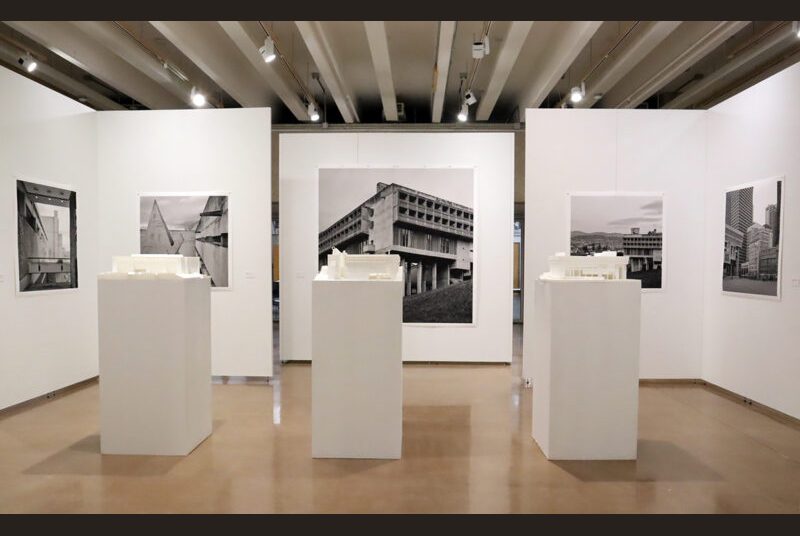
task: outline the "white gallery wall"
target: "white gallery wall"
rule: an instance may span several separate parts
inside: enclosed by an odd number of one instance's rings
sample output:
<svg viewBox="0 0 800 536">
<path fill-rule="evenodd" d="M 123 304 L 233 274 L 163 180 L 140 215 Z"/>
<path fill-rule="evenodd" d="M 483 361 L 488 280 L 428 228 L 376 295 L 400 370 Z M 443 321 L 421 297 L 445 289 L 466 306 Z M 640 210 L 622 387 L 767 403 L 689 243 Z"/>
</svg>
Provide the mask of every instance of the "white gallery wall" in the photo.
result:
<svg viewBox="0 0 800 536">
<path fill-rule="evenodd" d="M 99 254 L 101 271 L 110 269 L 112 256 L 139 253 L 139 193 L 169 192 L 227 193 L 229 197 L 229 220 L 230 288 L 211 290 L 212 330 L 212 374 L 231 376 L 272 376 L 271 264 L 270 109 L 252 109 L 98 112 L 97 121 L 99 215 Z"/>
<path fill-rule="evenodd" d="M 33 81 L 0 67 L 0 207 L 0 353 L 0 409 L 13 405 L 95 376 L 98 372 L 96 275 L 98 263 L 97 250 L 97 209 L 95 133 L 94 111 Z M 76 190 L 78 278 L 78 288 L 16 295 L 16 251 L 17 245 L 16 178 L 69 185 Z"/>
<path fill-rule="evenodd" d="M 708 110 L 708 182 L 705 199 L 705 293 L 703 378 L 722 387 L 796 417 L 800 418 L 800 183 L 796 180 L 800 174 L 800 107 L 796 101 L 800 91 L 800 64 L 796 64 Z M 725 192 L 728 187 L 783 175 L 782 274 L 782 296 L 780 301 L 728 295 L 723 295 L 721 275 L 723 260 Z"/>
<path fill-rule="evenodd" d="M 445 361 L 510 362 L 512 353 L 512 264 L 514 136 L 510 133 L 315 133 L 311 134 L 281 134 L 280 139 L 279 184 L 280 198 L 280 235 L 281 359 L 286 360 L 311 360 L 311 282 L 318 269 L 318 169 L 324 168 L 372 167 L 376 168 L 471 167 L 475 169 L 475 189 L 476 231 L 474 243 L 476 268 L 475 273 L 475 323 L 469 326 L 437 326 L 403 325 L 403 360 L 408 361 Z M 343 315 L 354 304 L 342 304 Z"/>
<path fill-rule="evenodd" d="M 704 209 L 704 184 L 706 168 L 706 124 L 704 111 L 633 110 L 531 109 L 526 111 L 525 268 L 525 311 L 534 312 L 535 280 L 548 269 L 547 258 L 557 252 L 569 252 L 569 207 L 567 194 L 577 192 L 663 192 L 664 228 L 664 267 L 662 289 L 643 292 L 642 300 L 640 378 L 698 378 L 701 374 L 703 303 Z M 532 316 L 528 315 L 524 328 L 523 377 L 530 377 L 533 328 Z"/>
</svg>

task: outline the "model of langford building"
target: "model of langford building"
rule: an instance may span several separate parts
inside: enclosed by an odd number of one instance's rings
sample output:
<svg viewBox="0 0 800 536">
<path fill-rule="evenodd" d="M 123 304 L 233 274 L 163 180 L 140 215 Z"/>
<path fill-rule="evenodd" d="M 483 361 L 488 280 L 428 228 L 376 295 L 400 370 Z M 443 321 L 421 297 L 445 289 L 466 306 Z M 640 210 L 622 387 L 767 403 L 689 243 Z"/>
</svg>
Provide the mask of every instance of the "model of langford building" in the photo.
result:
<svg viewBox="0 0 800 536">
<path fill-rule="evenodd" d="M 405 295 L 411 295 L 448 286 L 472 278 L 472 249 L 474 226 L 474 212 L 471 208 L 422 192 L 396 184 L 377 183 L 377 193 L 318 234 L 320 267 L 334 247 L 352 254 L 374 253 L 379 254 L 399 254 L 404 265 L 406 273 Z"/>
</svg>

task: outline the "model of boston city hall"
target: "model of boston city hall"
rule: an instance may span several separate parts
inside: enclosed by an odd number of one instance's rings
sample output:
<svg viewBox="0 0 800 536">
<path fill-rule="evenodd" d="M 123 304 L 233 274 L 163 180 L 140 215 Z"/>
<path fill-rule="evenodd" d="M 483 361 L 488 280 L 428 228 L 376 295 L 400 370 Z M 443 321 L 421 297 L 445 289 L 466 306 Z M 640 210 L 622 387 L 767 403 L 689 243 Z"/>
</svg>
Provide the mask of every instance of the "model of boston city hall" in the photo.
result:
<svg viewBox="0 0 800 536">
<path fill-rule="evenodd" d="M 334 248 L 349 254 L 399 254 L 406 276 L 404 295 L 404 321 L 419 322 L 434 321 L 409 315 L 408 298 L 439 289 L 460 286 L 469 299 L 469 316 L 471 317 L 471 286 L 473 255 L 474 212 L 471 208 L 397 184 L 382 183 L 377 183 L 377 192 L 319 234 L 319 264 L 323 265 Z M 471 318 L 450 321 L 470 322 Z M 453 294 L 459 291 L 453 288 Z"/>
</svg>

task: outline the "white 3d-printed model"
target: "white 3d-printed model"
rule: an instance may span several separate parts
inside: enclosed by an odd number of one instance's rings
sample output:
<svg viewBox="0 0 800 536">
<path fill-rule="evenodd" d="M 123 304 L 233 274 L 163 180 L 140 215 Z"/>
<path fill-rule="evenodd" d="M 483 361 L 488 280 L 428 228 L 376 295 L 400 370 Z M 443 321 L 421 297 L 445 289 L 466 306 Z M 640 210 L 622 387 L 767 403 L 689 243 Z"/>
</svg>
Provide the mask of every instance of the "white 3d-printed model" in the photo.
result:
<svg viewBox="0 0 800 536">
<path fill-rule="evenodd" d="M 541 275 L 541 280 L 625 280 L 629 256 L 617 256 L 615 252 L 603 252 L 590 256 L 568 256 L 561 252 L 549 258 L 549 271 Z"/>
<path fill-rule="evenodd" d="M 101 277 L 111 279 L 117 278 L 121 279 L 130 277 L 142 279 L 167 279 L 201 277 L 207 277 L 200 274 L 200 259 L 196 257 L 185 257 L 181 255 L 170 255 L 139 254 L 128 256 L 112 256 L 112 272 L 101 273 Z"/>
<path fill-rule="evenodd" d="M 399 255 L 366 254 L 362 255 L 351 255 L 334 248 L 333 253 L 328 255 L 327 266 L 323 266 L 315 279 L 319 280 L 403 280 L 403 272 Z"/>
</svg>

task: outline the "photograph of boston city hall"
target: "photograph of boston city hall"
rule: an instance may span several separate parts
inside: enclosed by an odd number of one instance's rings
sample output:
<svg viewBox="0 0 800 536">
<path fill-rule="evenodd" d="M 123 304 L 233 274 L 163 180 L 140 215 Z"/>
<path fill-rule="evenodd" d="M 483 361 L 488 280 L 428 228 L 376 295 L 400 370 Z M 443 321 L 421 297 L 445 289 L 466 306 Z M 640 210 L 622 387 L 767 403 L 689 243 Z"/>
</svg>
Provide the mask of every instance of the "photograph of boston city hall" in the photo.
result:
<svg viewBox="0 0 800 536">
<path fill-rule="evenodd" d="M 474 212 L 472 208 L 398 184 L 378 182 L 374 195 L 319 233 L 319 262 L 322 267 L 327 261 L 327 256 L 334 248 L 352 254 L 399 254 L 404 266 L 406 277 L 403 305 L 403 321 L 409 323 L 471 323 L 473 318 L 472 305 L 472 293 Z"/>
</svg>

